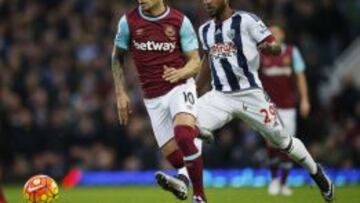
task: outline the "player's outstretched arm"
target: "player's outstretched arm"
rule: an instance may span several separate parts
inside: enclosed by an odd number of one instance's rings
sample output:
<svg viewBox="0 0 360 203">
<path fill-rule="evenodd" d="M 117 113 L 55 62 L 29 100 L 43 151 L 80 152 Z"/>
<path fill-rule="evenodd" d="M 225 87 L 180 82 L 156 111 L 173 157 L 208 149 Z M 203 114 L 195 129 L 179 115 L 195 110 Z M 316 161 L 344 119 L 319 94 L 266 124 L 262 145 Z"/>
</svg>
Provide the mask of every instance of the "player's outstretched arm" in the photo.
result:
<svg viewBox="0 0 360 203">
<path fill-rule="evenodd" d="M 164 67 L 163 79 L 171 83 L 175 83 L 181 80 L 193 77 L 199 72 L 200 68 L 200 59 L 199 54 L 197 48 L 196 50 L 185 52 L 185 54 L 187 58 L 187 62 L 185 66 L 179 69 L 177 69 L 173 67 L 168 67 L 166 64 Z"/>
<path fill-rule="evenodd" d="M 208 90 L 206 90 L 211 79 L 211 72 L 209 68 L 208 57 L 207 53 L 206 55 L 205 53 L 201 61 L 201 63 L 200 70 L 196 78 L 196 84 L 199 96 L 200 95 L 201 95 Z"/>
<path fill-rule="evenodd" d="M 268 55 L 279 55 L 281 52 L 281 46 L 275 39 L 271 32 L 263 22 L 260 18 L 253 14 L 249 13 L 246 13 L 248 14 L 244 16 L 246 20 L 246 21 L 245 25 L 252 38 L 257 42 L 257 46 L 258 48 L 263 54 Z"/>
<path fill-rule="evenodd" d="M 115 90 L 115 94 L 117 102 L 118 115 L 120 120 L 120 124 L 123 125 L 127 125 L 129 120 L 130 114 L 132 113 L 131 106 L 130 98 L 129 97 L 126 88 L 124 72 L 124 59 L 125 51 L 114 46 L 112 54 L 112 64 L 111 62 L 113 76 L 114 80 Z"/>
</svg>

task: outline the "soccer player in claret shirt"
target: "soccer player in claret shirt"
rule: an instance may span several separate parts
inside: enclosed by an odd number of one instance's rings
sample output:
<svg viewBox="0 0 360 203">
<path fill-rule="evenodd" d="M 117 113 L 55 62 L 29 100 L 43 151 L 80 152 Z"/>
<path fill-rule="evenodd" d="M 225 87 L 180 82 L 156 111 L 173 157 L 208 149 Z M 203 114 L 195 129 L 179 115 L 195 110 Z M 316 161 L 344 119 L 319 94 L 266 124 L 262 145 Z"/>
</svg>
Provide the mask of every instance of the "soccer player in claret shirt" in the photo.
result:
<svg viewBox="0 0 360 203">
<path fill-rule="evenodd" d="M 196 117 L 196 110 L 195 105 L 197 98 L 195 82 L 192 77 L 200 70 L 200 59 L 198 51 L 198 41 L 192 25 L 188 18 L 178 11 L 166 5 L 163 0 L 138 0 L 139 7 L 126 13 L 119 21 L 112 57 L 112 68 L 114 79 L 119 119 L 121 124 L 126 125 L 131 114 L 131 103 L 127 91 L 124 76 L 124 54 L 129 50 L 135 63 L 143 92 L 145 105 L 149 115 L 157 143 L 164 155 L 174 168 L 186 167 L 193 187 L 194 202 L 206 202 L 203 186 L 203 164 L 200 150 L 194 145 L 194 140 L 200 132 L 195 125 Z M 171 188 L 168 180 L 163 178 L 161 171 L 154 175 L 158 182 L 163 188 L 172 192 L 180 199 L 187 199 L 187 178 L 180 176 L 170 180 L 176 182 L 177 188 Z"/>
<path fill-rule="evenodd" d="M 325 201 L 332 201 L 334 197 L 334 187 L 329 178 L 325 175 L 324 171 L 313 159 L 301 141 L 287 133 L 279 117 L 276 112 L 276 108 L 269 98 L 264 92 L 261 82 L 258 76 L 259 62 L 259 52 L 266 54 L 277 55 L 281 53 L 281 48 L 271 33 L 262 21 L 254 14 L 242 11 L 237 11 L 231 8 L 228 0 L 203 0 L 204 5 L 211 18 L 199 28 L 199 37 L 206 55 L 204 62 L 197 80 L 198 89 L 202 89 L 211 76 L 213 89 L 200 98 L 197 103 L 198 113 L 198 122 L 202 132 L 210 132 L 220 128 L 234 118 L 240 118 L 256 130 L 270 143 L 275 147 L 281 150 L 307 170 L 318 186 Z"/>
<path fill-rule="evenodd" d="M 6 203 L 5 195 L 4 195 L 1 185 L 0 186 L 0 203 Z"/>
<path fill-rule="evenodd" d="M 259 75 L 265 89 L 268 94 L 277 107 L 277 111 L 282 120 L 289 135 L 294 136 L 296 133 L 296 107 L 298 99 L 299 98 L 300 115 L 305 118 L 309 115 L 310 107 L 306 78 L 304 73 L 305 69 L 305 65 L 301 55 L 297 47 L 284 42 L 285 38 L 285 31 L 279 26 L 272 26 L 270 29 L 276 39 L 281 45 L 281 55 L 275 56 L 261 54 L 260 61 L 260 68 Z M 276 195 L 281 194 L 287 196 L 292 195 L 292 190 L 286 185 L 286 181 L 289 171 L 293 165 L 289 157 L 280 152 L 280 151 L 269 146 L 268 151 L 270 166 L 272 180 L 269 186 L 268 191 L 270 195 Z M 280 181 L 278 178 L 278 172 L 281 172 Z M 299 97 L 297 97 L 297 92 L 299 93 Z"/>
<path fill-rule="evenodd" d="M 0 203 L 6 203 L 7 202 L 5 198 L 5 197 L 1 183 L 1 173 L 0 175 Z M 1 172 L 1 166 L 2 162 L 1 161 L 3 160 L 0 159 L 0 174 Z"/>
</svg>

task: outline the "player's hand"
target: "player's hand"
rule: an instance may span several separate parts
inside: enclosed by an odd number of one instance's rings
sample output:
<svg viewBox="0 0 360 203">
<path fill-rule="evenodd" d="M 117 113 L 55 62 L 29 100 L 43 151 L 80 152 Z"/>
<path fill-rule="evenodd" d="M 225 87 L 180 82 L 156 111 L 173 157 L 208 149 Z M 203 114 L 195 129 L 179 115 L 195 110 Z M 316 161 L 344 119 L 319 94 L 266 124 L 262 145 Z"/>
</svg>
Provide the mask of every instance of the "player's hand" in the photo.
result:
<svg viewBox="0 0 360 203">
<path fill-rule="evenodd" d="M 277 43 L 273 42 L 270 43 L 266 41 L 262 42 L 262 43 L 258 45 L 258 48 L 263 54 L 268 55 L 279 55 L 281 52 L 281 48 Z"/>
<path fill-rule="evenodd" d="M 311 107 L 309 101 L 307 100 L 302 100 L 300 103 L 300 114 L 302 118 L 307 118 L 309 115 Z"/>
<path fill-rule="evenodd" d="M 123 125 L 127 125 L 129 120 L 130 115 L 132 114 L 131 103 L 129 96 L 128 97 L 127 93 L 117 93 L 116 97 L 117 101 L 118 117 L 119 115 L 120 124 Z"/>
<path fill-rule="evenodd" d="M 184 77 L 186 74 L 184 73 L 184 69 L 176 69 L 172 67 L 169 67 L 165 65 L 164 68 L 164 70 L 162 78 L 167 81 L 171 83 L 175 83 L 179 81 L 180 80 L 184 79 Z"/>
<path fill-rule="evenodd" d="M 259 46 L 258 44 L 258 48 L 263 54 L 268 55 L 272 54 L 272 48 L 271 44 L 265 41 L 266 42 L 262 42 Z"/>
</svg>

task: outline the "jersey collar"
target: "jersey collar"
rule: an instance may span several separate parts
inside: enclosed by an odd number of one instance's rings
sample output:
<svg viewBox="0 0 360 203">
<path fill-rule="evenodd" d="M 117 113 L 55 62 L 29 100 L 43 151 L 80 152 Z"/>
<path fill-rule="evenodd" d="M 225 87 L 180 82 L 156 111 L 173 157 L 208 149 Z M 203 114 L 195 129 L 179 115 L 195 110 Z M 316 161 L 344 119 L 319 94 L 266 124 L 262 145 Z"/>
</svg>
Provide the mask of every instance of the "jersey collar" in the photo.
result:
<svg viewBox="0 0 360 203">
<path fill-rule="evenodd" d="M 170 12 L 170 7 L 167 6 L 166 11 L 161 14 L 161 15 L 153 17 L 154 16 L 149 16 L 145 14 L 144 14 L 140 6 L 138 7 L 140 15 L 140 16 L 145 19 L 151 21 L 157 21 L 162 19 L 166 17 Z"/>
</svg>

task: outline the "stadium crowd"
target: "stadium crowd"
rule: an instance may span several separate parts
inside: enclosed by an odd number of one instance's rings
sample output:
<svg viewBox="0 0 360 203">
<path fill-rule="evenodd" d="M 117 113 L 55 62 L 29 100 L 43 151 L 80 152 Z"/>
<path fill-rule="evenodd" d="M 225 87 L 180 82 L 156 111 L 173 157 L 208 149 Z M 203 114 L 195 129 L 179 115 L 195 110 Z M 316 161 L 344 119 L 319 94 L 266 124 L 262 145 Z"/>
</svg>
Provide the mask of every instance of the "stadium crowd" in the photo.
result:
<svg viewBox="0 0 360 203">
<path fill-rule="evenodd" d="M 55 177 L 62 177 L 69 168 L 76 167 L 99 170 L 113 170 L 117 169 L 134 170 L 169 167 L 158 152 L 152 133 L 150 123 L 145 111 L 131 60 L 128 60 L 127 75 L 134 111 L 128 128 L 121 127 L 118 121 L 113 88 L 113 81 L 110 66 L 110 55 L 119 18 L 127 9 L 136 7 L 136 1 L 114 0 L 0 0 L 0 153 L 3 174 L 6 179 L 13 179 L 27 176 L 35 171 L 45 173 Z M 301 49 L 307 63 L 307 74 L 311 91 L 312 112 L 309 120 L 300 120 L 299 131 L 306 136 L 301 138 L 308 146 L 315 158 L 328 166 L 345 168 L 360 167 L 360 94 L 354 83 L 355 78 L 349 76 L 343 79 L 342 90 L 325 106 L 320 102 L 318 89 L 320 85 L 327 82 L 326 72 L 333 67 L 333 62 L 342 52 L 360 33 L 360 5 L 358 1 L 312 0 L 233 0 L 234 7 L 256 13 L 269 23 L 274 22 L 284 24 L 289 34 L 289 41 L 298 45 Z M 216 145 L 204 146 L 205 167 L 222 168 L 230 168 L 250 166 L 257 167 L 265 167 L 267 157 L 262 138 L 242 122 L 236 121 L 217 132 Z M 206 15 L 201 5 L 201 1 L 169 1 L 169 4 L 185 12 L 193 22 L 196 27 L 206 19 Z"/>
</svg>

